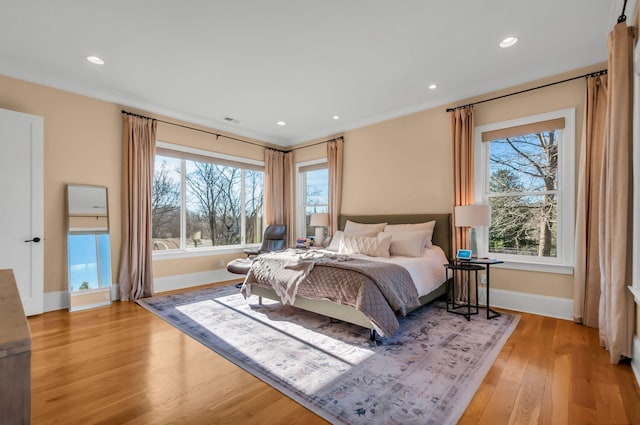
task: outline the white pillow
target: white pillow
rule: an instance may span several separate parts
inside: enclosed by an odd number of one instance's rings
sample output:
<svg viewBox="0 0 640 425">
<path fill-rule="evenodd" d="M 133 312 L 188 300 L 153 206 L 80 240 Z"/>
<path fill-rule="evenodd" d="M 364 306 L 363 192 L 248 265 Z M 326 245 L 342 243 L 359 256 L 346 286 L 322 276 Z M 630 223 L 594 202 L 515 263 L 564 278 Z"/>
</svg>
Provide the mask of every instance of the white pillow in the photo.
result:
<svg viewBox="0 0 640 425">
<path fill-rule="evenodd" d="M 376 236 L 378 233 L 383 232 L 387 223 L 367 224 L 354 222 L 347 219 L 344 230 L 344 234 L 371 234 L 371 236 Z"/>
<path fill-rule="evenodd" d="M 424 251 L 425 241 L 430 234 L 425 231 L 417 232 L 419 231 L 409 231 L 405 232 L 401 232 L 391 233 L 392 237 L 390 247 L 390 254 L 394 256 L 398 256 L 419 257 L 423 256 Z"/>
<path fill-rule="evenodd" d="M 427 236 L 425 240 L 424 247 L 429 248 L 432 246 L 432 236 L 433 232 L 436 222 L 431 220 L 430 222 L 411 224 L 405 224 L 387 225 L 384 230 L 385 232 L 395 234 L 395 233 L 410 232 L 427 232 Z"/>
<path fill-rule="evenodd" d="M 344 231 L 336 231 L 329 245 L 325 248 L 326 250 L 335 251 L 335 252 L 339 251 L 340 246 L 340 242 L 342 241 L 344 235 Z"/>
<path fill-rule="evenodd" d="M 390 257 L 389 251 L 392 235 L 380 232 L 377 237 L 357 236 L 345 234 L 340 243 L 339 254 L 362 254 L 374 257 Z"/>
</svg>

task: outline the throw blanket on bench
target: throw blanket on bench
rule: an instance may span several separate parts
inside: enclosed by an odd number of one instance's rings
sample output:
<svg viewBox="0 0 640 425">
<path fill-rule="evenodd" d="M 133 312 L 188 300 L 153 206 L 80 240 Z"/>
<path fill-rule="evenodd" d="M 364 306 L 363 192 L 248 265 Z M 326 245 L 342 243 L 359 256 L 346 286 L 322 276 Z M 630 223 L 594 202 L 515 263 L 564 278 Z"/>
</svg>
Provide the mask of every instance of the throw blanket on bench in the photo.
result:
<svg viewBox="0 0 640 425">
<path fill-rule="evenodd" d="M 419 306 L 418 293 L 409 273 L 404 267 L 398 265 L 366 260 L 320 251 L 309 251 L 287 250 L 283 252 L 260 255 L 254 262 L 245 280 L 243 291 L 246 297 L 250 296 L 252 284 L 274 289 L 284 304 L 294 304 L 296 295 L 314 299 L 326 299 L 358 309 L 370 320 L 378 332 L 385 337 L 391 335 L 399 326 L 395 313 L 405 315 L 407 311 Z"/>
</svg>

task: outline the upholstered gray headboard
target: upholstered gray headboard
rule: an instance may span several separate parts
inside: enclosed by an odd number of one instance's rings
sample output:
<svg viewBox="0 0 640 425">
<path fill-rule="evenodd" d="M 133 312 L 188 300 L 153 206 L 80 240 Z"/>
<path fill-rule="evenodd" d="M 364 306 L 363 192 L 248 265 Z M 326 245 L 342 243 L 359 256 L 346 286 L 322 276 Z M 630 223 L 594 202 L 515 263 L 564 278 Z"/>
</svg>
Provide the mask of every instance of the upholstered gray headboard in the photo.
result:
<svg viewBox="0 0 640 425">
<path fill-rule="evenodd" d="M 432 239 L 433 244 L 441 247 L 449 259 L 453 257 L 451 256 L 452 242 L 452 226 L 450 213 L 433 213 L 431 214 L 388 215 L 340 215 L 339 220 L 339 229 L 343 230 L 347 220 L 349 220 L 360 223 L 380 223 L 385 222 L 389 224 L 406 224 L 427 222 L 435 220 L 436 222 Z"/>
</svg>

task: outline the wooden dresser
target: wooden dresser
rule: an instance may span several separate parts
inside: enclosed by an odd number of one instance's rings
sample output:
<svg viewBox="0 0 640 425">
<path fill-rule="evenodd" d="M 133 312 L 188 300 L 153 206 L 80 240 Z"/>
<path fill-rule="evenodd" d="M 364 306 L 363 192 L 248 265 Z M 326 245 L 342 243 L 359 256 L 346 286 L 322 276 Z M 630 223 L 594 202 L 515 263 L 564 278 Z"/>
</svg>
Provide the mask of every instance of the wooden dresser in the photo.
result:
<svg viewBox="0 0 640 425">
<path fill-rule="evenodd" d="M 0 425 L 30 424 L 31 398 L 31 337 L 12 269 L 1 269 L 0 274 Z"/>
</svg>

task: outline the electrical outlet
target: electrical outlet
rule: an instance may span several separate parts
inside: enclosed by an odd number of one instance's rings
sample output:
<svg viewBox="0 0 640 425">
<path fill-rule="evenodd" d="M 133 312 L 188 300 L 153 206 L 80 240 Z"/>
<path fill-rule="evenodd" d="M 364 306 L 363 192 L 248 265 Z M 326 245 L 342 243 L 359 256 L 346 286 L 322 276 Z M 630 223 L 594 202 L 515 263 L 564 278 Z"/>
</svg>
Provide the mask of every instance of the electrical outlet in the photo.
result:
<svg viewBox="0 0 640 425">
<path fill-rule="evenodd" d="M 224 267 L 225 265 L 225 261 L 222 259 L 219 260 L 219 265 L 220 267 Z"/>
<path fill-rule="evenodd" d="M 480 275 L 480 283 L 482 284 L 486 284 L 487 282 L 487 278 L 485 273 L 484 273 Z"/>
</svg>

